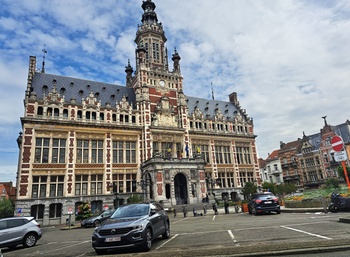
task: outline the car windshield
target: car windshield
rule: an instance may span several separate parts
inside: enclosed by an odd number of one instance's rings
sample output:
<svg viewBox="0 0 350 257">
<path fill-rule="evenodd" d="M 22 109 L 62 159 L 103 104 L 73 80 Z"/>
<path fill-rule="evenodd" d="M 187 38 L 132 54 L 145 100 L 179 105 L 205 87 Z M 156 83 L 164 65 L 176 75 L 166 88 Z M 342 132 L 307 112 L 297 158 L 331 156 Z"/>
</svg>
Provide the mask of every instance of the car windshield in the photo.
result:
<svg viewBox="0 0 350 257">
<path fill-rule="evenodd" d="M 112 216 L 111 218 L 117 218 L 134 217 L 146 215 L 148 215 L 149 211 L 149 205 L 145 204 L 136 204 L 132 205 L 128 205 L 119 207 Z"/>
<path fill-rule="evenodd" d="M 274 197 L 276 197 L 271 193 L 267 193 L 263 194 L 257 195 L 257 197 L 255 198 L 263 200 L 270 199 Z"/>
</svg>

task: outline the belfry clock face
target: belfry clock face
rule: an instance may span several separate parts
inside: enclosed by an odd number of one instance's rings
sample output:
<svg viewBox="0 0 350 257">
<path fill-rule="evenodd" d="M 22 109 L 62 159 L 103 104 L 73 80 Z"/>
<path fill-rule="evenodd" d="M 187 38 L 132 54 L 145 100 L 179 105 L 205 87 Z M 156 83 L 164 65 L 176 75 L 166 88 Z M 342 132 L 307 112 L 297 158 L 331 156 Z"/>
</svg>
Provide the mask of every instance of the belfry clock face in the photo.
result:
<svg viewBox="0 0 350 257">
<path fill-rule="evenodd" d="M 165 81 L 164 80 L 160 80 L 159 83 L 159 85 L 163 87 L 165 85 Z"/>
</svg>

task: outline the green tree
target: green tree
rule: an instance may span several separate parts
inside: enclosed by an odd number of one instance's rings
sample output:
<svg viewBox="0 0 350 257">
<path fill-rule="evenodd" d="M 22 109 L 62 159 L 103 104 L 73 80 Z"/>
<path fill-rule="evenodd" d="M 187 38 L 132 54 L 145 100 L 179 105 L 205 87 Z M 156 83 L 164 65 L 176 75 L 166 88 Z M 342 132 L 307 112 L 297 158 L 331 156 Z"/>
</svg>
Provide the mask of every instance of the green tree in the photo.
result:
<svg viewBox="0 0 350 257">
<path fill-rule="evenodd" d="M 14 206 L 11 200 L 9 199 L 3 198 L 1 199 L 0 200 L 0 218 L 11 217 L 15 216 L 14 215 Z"/>
<path fill-rule="evenodd" d="M 274 194 L 276 194 L 277 190 L 276 189 L 276 185 L 273 183 L 268 182 L 264 182 L 262 186 L 264 190 L 271 192 Z"/>
<path fill-rule="evenodd" d="M 326 183 L 326 188 L 332 189 L 330 188 L 339 189 L 339 183 L 340 183 L 338 178 L 330 178 L 326 180 L 325 185 Z"/>
<path fill-rule="evenodd" d="M 140 195 L 135 194 L 135 195 L 130 196 L 127 200 L 128 203 L 139 203 L 143 202 L 143 197 Z"/>
<path fill-rule="evenodd" d="M 337 168 L 337 170 L 339 177 L 340 177 L 344 180 L 346 181 L 345 179 L 344 170 L 342 166 L 340 164 Z M 346 167 L 347 173 L 349 179 L 350 181 L 350 169 L 347 165 Z"/>
<path fill-rule="evenodd" d="M 281 197 L 286 194 L 290 194 L 296 192 L 297 188 L 295 184 L 291 183 L 283 183 L 276 186 L 276 194 L 280 197 Z"/>
<path fill-rule="evenodd" d="M 257 187 L 254 183 L 250 182 L 247 182 L 241 190 L 242 193 L 244 197 L 244 200 L 248 200 L 251 194 L 253 194 L 257 192 Z"/>
</svg>

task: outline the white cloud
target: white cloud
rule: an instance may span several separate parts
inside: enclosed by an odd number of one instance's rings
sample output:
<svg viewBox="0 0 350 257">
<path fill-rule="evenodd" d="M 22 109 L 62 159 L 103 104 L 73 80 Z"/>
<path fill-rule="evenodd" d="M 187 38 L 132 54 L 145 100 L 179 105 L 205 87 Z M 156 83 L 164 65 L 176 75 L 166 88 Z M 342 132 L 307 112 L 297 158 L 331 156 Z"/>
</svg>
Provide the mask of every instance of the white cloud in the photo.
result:
<svg viewBox="0 0 350 257">
<path fill-rule="evenodd" d="M 279 147 L 279 141 L 288 142 L 302 136 L 303 130 L 307 134 L 317 133 L 323 125 L 322 116 L 327 115 L 329 124 L 336 125 L 346 121 L 349 117 L 346 107 L 350 90 L 350 55 L 350 33 L 350 2 L 345 0 L 326 1 L 268 0 L 263 1 L 245 0 L 222 0 L 218 2 L 197 0 L 186 1 L 154 0 L 159 21 L 163 23 L 166 34 L 170 68 L 172 66 L 171 55 L 176 48 L 181 57 L 180 63 L 184 79 L 184 90 L 187 95 L 211 98 L 211 82 L 214 88 L 215 98 L 227 101 L 230 93 L 237 92 L 240 104 L 254 120 L 258 151 L 262 158 Z M 124 70 L 128 58 L 135 69 L 135 34 L 142 15 L 142 0 L 122 1 L 106 0 L 98 3 L 92 0 L 15 1 L 3 0 L 3 7 L 0 11 L 0 54 L 1 102 L 0 115 L 5 122 L 1 123 L 0 130 L 7 131 L 8 125 L 20 127 L 19 119 L 23 114 L 23 98 L 26 85 L 29 55 L 37 56 L 37 63 L 41 67 L 42 49 L 46 44 L 46 72 L 112 83 L 124 84 L 125 76 Z M 17 131 L 9 136 L 12 144 L 18 135 Z"/>
</svg>

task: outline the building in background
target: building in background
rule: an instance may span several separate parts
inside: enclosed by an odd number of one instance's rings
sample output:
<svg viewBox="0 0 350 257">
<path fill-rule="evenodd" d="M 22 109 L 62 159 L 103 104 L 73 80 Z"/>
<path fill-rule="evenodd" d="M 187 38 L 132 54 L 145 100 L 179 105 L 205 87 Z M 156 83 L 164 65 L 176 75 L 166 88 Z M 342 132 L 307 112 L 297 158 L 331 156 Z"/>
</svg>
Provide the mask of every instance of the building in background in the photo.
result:
<svg viewBox="0 0 350 257">
<path fill-rule="evenodd" d="M 246 182 L 260 182 L 259 168 L 255 140 L 253 121 L 240 106 L 235 92 L 229 95 L 229 101 L 224 101 L 187 96 L 183 93 L 184 81 L 181 73 L 179 53 L 175 49 L 171 55 L 172 69 L 169 71 L 168 52 L 165 44 L 167 40 L 162 24 L 158 21 L 154 2 L 147 0 L 141 5 L 144 12 L 135 37 L 135 69 L 128 63 L 125 69 L 127 85 L 123 86 L 45 73 L 44 62 L 40 73 L 36 71 L 37 62 L 34 56 L 30 57 L 27 85 L 24 101 L 24 114 L 21 118 L 22 128 L 20 145 L 16 208 L 21 210 L 23 215 L 33 216 L 44 225 L 64 223 L 69 211 L 78 212 L 78 206 L 84 202 L 90 203 L 93 211 L 124 203 L 130 196 L 139 195 L 146 200 L 160 201 L 169 205 L 201 203 L 210 193 L 219 198 L 224 197 L 237 198 Z"/>
<path fill-rule="evenodd" d="M 339 177 L 338 170 L 340 164 L 335 157 L 335 152 L 332 147 L 331 142 L 332 137 L 336 135 L 340 136 L 344 142 L 344 150 L 349 158 L 350 150 L 350 121 L 348 120 L 344 123 L 334 126 L 328 124 L 324 116 L 324 125 L 322 129 L 320 129 L 320 133 L 313 134 L 308 136 L 304 133 L 302 138 L 286 143 L 280 142 L 280 149 L 275 151 L 265 160 L 261 158 L 259 160 L 261 176 L 263 181 L 279 184 L 277 181 L 273 181 L 273 177 L 271 177 L 273 168 L 280 165 L 281 169 L 281 178 L 286 183 L 292 183 L 296 185 L 298 189 L 302 191 L 306 189 L 314 189 L 324 184 L 327 178 Z M 350 166 L 348 158 L 346 166 Z M 271 160 L 273 160 L 273 167 L 271 165 Z M 277 151 L 278 156 L 274 156 Z"/>
<path fill-rule="evenodd" d="M 11 180 L 10 182 L 0 182 L 0 198 L 11 199 L 9 200 L 15 201 L 16 197 L 16 188 L 13 184 Z"/>
</svg>

